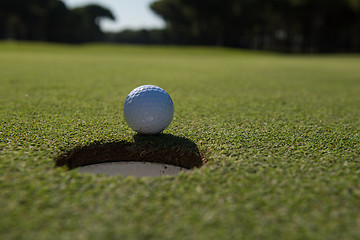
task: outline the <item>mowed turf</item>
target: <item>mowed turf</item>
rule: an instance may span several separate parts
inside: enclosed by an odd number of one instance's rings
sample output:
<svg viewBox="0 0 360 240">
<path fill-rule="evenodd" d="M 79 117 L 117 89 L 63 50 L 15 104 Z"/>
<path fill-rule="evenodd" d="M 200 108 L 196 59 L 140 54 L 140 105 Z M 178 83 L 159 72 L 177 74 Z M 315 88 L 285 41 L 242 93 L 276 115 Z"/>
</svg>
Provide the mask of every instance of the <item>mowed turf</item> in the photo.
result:
<svg viewBox="0 0 360 240">
<path fill-rule="evenodd" d="M 0 239 L 328 239 L 359 239 L 360 233 L 360 57 L 356 55 L 285 55 L 216 48 L 84 45 L 74 46 L 2 42 L 0 48 Z M 164 134 L 147 138 L 154 145 L 166 145 L 162 139 L 180 137 L 194 143 L 207 160 L 203 167 L 172 177 L 136 178 L 97 176 L 55 167 L 55 158 L 75 148 L 96 144 L 105 144 L 123 141 L 135 144 L 138 137 L 127 125 L 123 116 L 123 103 L 128 93 L 136 87 L 145 84 L 155 84 L 166 90 L 174 100 L 175 112 L 173 121 Z"/>
</svg>

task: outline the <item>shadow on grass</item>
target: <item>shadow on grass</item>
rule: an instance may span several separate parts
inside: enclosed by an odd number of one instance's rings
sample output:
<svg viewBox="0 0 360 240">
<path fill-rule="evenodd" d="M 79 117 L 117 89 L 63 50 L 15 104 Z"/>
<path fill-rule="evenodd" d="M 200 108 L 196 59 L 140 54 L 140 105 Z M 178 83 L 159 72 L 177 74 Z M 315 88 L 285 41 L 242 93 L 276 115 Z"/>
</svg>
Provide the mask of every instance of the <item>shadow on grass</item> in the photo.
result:
<svg viewBox="0 0 360 240">
<path fill-rule="evenodd" d="M 99 144 L 95 143 L 91 145 L 76 148 L 59 156 L 55 160 L 57 166 L 66 166 L 70 169 L 98 163 L 113 162 L 128 161 L 147 162 L 168 164 L 190 169 L 200 167 L 206 162 L 204 157 L 198 149 L 195 143 L 183 137 L 180 137 L 169 134 L 145 135 L 138 134 L 134 136 L 134 142 L 121 141 L 103 144 Z"/>
</svg>

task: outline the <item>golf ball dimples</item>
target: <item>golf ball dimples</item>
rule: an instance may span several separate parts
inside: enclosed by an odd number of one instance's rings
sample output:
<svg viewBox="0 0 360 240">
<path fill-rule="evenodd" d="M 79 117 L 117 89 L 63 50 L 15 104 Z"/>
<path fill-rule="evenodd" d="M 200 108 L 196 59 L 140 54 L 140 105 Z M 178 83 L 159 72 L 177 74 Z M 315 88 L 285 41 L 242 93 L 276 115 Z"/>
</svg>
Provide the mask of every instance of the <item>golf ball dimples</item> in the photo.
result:
<svg viewBox="0 0 360 240">
<path fill-rule="evenodd" d="M 143 134 L 155 134 L 159 133 L 165 129 L 171 122 L 173 117 L 174 111 L 173 103 L 171 98 L 168 93 L 159 87 L 152 85 L 144 85 L 134 89 L 134 90 L 130 92 L 125 101 L 124 106 L 124 116 L 126 121 L 131 128 L 137 132 Z"/>
</svg>

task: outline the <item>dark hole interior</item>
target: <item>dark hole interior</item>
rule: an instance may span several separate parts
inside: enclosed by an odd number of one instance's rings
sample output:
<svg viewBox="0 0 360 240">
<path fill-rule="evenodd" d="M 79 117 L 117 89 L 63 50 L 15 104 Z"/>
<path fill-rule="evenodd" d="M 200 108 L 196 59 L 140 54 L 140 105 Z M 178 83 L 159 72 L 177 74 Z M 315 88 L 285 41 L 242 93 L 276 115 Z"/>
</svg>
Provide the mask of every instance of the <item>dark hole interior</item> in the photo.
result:
<svg viewBox="0 0 360 240">
<path fill-rule="evenodd" d="M 96 143 L 86 146 L 78 147 L 59 156 L 55 160 L 57 166 L 66 166 L 70 169 L 98 163 L 113 162 L 126 161 L 147 162 L 168 164 L 189 169 L 201 167 L 206 161 L 204 156 L 199 150 L 195 143 L 185 138 L 167 134 L 152 135 L 148 136 L 138 134 L 134 136 L 134 141 L 123 141 L 107 143 Z"/>
</svg>

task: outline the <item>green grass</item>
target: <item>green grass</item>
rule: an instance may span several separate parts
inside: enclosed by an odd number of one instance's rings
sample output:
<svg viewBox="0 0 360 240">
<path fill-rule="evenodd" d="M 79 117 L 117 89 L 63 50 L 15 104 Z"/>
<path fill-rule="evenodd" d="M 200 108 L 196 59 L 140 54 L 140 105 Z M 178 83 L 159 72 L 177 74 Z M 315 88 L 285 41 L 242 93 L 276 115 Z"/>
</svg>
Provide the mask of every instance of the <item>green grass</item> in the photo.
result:
<svg viewBox="0 0 360 240">
<path fill-rule="evenodd" d="M 0 49 L 0 239 L 327 239 L 359 239 L 360 229 L 360 57 L 356 55 L 283 55 L 226 49 L 90 45 L 74 46 L 2 42 Z M 203 167 L 174 177 L 136 178 L 112 177 L 89 175 L 54 167 L 56 157 L 72 149 L 94 144 L 124 141 L 133 143 L 135 134 L 124 121 L 122 107 L 125 98 L 132 89 L 143 84 L 155 84 L 165 89 L 173 98 L 175 109 L 174 121 L 164 133 L 193 141 L 209 161 Z M 153 144 L 160 144 L 162 137 L 156 136 Z"/>
</svg>

